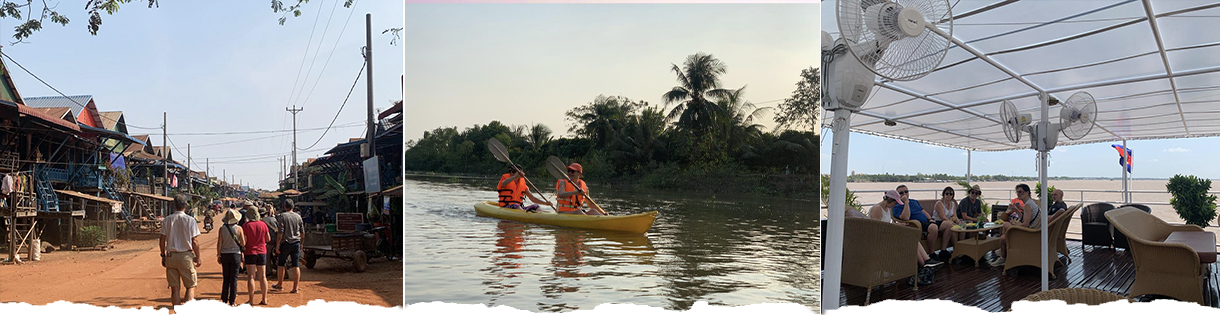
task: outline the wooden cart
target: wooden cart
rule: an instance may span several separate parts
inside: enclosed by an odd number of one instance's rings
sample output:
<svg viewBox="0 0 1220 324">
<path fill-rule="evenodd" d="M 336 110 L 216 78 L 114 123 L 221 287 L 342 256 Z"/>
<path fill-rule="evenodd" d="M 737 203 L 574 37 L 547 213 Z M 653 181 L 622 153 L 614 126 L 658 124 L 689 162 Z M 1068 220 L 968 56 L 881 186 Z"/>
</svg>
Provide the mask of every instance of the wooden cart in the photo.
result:
<svg viewBox="0 0 1220 324">
<path fill-rule="evenodd" d="M 355 272 L 363 272 L 367 269 L 368 257 L 364 250 L 365 233 L 359 232 L 352 233 L 332 233 L 330 236 L 331 245 L 303 245 L 302 248 L 304 253 L 303 257 L 306 268 L 312 269 L 316 265 L 316 261 L 321 258 L 338 258 L 352 261 Z"/>
</svg>

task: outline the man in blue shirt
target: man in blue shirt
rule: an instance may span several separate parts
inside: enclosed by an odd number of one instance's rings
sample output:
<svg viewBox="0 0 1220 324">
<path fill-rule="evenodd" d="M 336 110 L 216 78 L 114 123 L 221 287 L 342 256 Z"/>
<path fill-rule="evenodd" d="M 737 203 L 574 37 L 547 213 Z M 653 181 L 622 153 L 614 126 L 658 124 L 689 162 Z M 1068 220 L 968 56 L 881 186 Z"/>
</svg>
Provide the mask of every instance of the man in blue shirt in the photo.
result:
<svg viewBox="0 0 1220 324">
<path fill-rule="evenodd" d="M 927 237 L 929 244 L 934 247 L 942 245 L 937 244 L 939 233 L 939 222 L 931 222 L 928 216 L 920 205 L 917 200 L 910 200 L 908 187 L 904 185 L 900 185 L 896 189 L 900 196 L 897 205 L 893 206 L 892 217 L 902 220 L 918 220 L 921 224 L 923 233 Z M 937 256 L 939 253 L 931 253 L 930 256 Z"/>
</svg>

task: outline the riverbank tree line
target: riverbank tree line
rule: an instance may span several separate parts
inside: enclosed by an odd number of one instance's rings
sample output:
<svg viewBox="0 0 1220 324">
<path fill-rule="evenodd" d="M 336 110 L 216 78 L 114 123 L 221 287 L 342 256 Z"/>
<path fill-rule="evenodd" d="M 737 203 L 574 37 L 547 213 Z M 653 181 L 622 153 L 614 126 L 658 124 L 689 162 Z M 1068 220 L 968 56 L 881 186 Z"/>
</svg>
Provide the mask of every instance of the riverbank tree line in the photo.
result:
<svg viewBox="0 0 1220 324">
<path fill-rule="evenodd" d="M 945 173 L 929 174 L 918 173 L 913 175 L 905 175 L 884 173 L 886 174 L 855 174 L 848 176 L 848 182 L 953 182 L 966 180 L 966 176 L 943 174 Z M 991 175 L 971 175 L 971 181 L 990 182 L 1031 181 L 1037 181 L 1039 177 L 1025 176 Z M 1058 177 L 1048 177 L 1049 180 L 1072 180 L 1077 178 L 1057 176 Z"/>
<path fill-rule="evenodd" d="M 552 179 L 543 166 L 547 156 L 554 155 L 568 162 L 582 163 L 586 179 L 608 185 L 642 186 L 648 188 L 724 192 L 753 192 L 771 194 L 796 194 L 814 192 L 817 186 L 819 138 L 812 131 L 819 102 L 817 68 L 804 69 L 793 95 L 774 107 L 760 107 L 746 99 L 746 87 L 725 88 L 720 79 L 727 71 L 727 65 L 710 54 L 698 53 L 687 57 L 682 65 L 673 64 L 671 68 L 678 82 L 670 89 L 658 89 L 663 106 L 637 99 L 602 95 L 565 112 L 570 137 L 557 137 L 552 128 L 544 124 L 507 125 L 495 120 L 460 130 L 456 127 L 441 127 L 425 132 L 421 139 L 407 141 L 404 162 L 405 171 L 482 175 L 498 175 L 506 172 L 506 165 L 496 160 L 486 149 L 487 140 L 494 137 L 506 145 L 514 162 L 523 166 L 532 179 Z M 772 111 L 777 129 L 769 132 L 758 121 Z M 551 182 L 535 180 L 536 184 Z"/>
</svg>

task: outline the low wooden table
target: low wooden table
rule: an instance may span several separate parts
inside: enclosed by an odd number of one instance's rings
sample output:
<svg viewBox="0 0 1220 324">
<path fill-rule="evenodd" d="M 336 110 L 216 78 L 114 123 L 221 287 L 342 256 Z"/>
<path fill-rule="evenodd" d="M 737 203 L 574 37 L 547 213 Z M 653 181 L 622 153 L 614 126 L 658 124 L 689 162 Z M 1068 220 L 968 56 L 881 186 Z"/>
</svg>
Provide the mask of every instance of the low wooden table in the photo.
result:
<svg viewBox="0 0 1220 324">
<path fill-rule="evenodd" d="M 1194 231 L 1188 232 L 1173 232 L 1165 239 L 1164 243 L 1180 243 L 1188 245 L 1199 254 L 1200 262 L 1204 264 L 1216 262 L 1217 257 L 1216 240 L 1216 236 L 1214 232 Z"/>
<path fill-rule="evenodd" d="M 975 261 L 980 268 L 983 263 L 981 259 L 988 251 L 996 250 L 1000 248 L 1000 238 L 996 237 L 979 238 L 984 235 L 974 235 L 973 239 L 960 240 L 955 243 L 952 255 L 950 261 L 960 256 L 965 256 L 969 257 Z M 994 223 L 990 225 L 973 229 L 959 228 L 950 229 L 953 233 L 979 233 L 999 228 L 1002 226 Z"/>
</svg>

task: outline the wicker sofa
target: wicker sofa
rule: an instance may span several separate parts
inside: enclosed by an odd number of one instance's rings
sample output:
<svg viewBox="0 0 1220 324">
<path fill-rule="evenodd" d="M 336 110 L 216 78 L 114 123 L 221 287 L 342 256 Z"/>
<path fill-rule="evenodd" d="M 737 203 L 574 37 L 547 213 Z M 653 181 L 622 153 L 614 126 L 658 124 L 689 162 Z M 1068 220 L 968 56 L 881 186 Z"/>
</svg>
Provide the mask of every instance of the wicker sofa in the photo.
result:
<svg viewBox="0 0 1220 324">
<path fill-rule="evenodd" d="M 841 282 L 846 285 L 863 287 L 869 290 L 866 294 L 866 305 L 870 302 L 872 288 L 881 285 L 917 275 L 918 263 L 914 247 L 920 236 L 920 231 L 909 227 L 870 219 L 846 218 L 844 226 L 844 240 L 842 273 Z"/>
<path fill-rule="evenodd" d="M 1203 303 L 1203 284 L 1204 280 L 1199 255 L 1186 244 L 1162 242 L 1173 232 L 1184 231 L 1203 231 L 1200 227 L 1192 225 L 1171 225 L 1147 212 L 1131 207 L 1126 207 L 1108 211 L 1104 215 L 1116 229 L 1126 235 L 1135 265 L 1135 278 L 1128 295 L 1132 297 L 1149 294 L 1163 295 L 1184 301 Z"/>
</svg>

